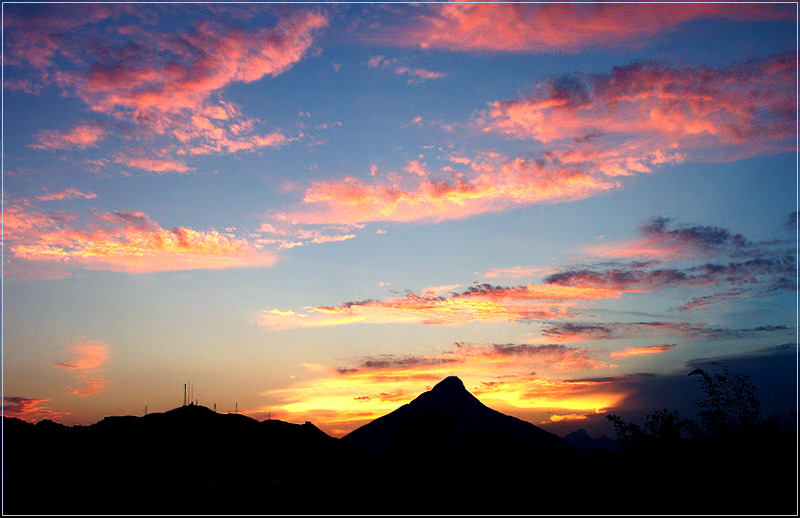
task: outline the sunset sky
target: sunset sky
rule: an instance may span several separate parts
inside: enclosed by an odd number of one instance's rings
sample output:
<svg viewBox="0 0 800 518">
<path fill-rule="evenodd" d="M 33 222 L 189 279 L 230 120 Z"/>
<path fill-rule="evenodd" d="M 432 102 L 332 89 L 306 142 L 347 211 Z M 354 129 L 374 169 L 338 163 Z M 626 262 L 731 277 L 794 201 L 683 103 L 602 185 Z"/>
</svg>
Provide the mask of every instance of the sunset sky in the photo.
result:
<svg viewBox="0 0 800 518">
<path fill-rule="evenodd" d="M 4 5 L 4 227 L 3 414 L 87 425 L 107 415 L 165 411 L 183 403 L 183 384 L 191 378 L 199 403 L 256 417 L 311 422 L 337 436 L 396 408 L 448 375 L 457 375 L 484 404 L 553 430 L 601 421 L 603 415 L 672 406 L 691 410 L 684 374 L 712 358 L 761 371 L 759 389 L 777 410 L 796 408 L 797 69 L 795 4 L 449 4 L 164 5 L 104 4 Z"/>
</svg>

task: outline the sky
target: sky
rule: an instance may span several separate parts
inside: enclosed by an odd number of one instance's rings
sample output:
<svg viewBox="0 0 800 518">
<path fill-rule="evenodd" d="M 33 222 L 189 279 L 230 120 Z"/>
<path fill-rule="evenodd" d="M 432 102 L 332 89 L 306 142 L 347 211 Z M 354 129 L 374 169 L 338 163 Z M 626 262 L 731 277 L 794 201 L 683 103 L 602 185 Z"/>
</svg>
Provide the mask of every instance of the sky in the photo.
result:
<svg viewBox="0 0 800 518">
<path fill-rule="evenodd" d="M 406 403 L 448 375 L 457 375 L 484 404 L 557 432 L 601 424 L 607 412 L 631 415 L 666 406 L 692 413 L 694 382 L 685 375 L 699 364 L 751 374 L 770 409 L 786 413 L 796 408 L 797 222 L 797 17 L 795 4 L 193 4 L 3 4 L 3 413 L 25 419 L 89 425 L 107 415 L 139 415 L 180 406 L 188 379 L 196 402 L 222 411 L 315 424 L 337 437 Z"/>
</svg>

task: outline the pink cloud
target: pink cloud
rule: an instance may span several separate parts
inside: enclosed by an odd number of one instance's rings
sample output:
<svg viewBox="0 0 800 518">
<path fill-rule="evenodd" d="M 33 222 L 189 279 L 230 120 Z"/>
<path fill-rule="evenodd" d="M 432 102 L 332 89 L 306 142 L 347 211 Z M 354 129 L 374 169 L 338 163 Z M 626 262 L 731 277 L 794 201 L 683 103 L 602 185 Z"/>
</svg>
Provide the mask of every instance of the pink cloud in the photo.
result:
<svg viewBox="0 0 800 518">
<path fill-rule="evenodd" d="M 134 157 L 122 154 L 118 154 L 113 161 L 120 164 L 140 169 L 159 174 L 172 172 L 185 173 L 192 169 L 182 162 L 169 159 L 162 159 L 142 156 L 138 157 Z"/>
<path fill-rule="evenodd" d="M 36 199 L 41 201 L 64 200 L 74 199 L 78 198 L 93 199 L 97 198 L 97 195 L 93 193 L 85 193 L 75 188 L 65 188 L 63 190 L 42 195 L 36 196 Z"/>
<path fill-rule="evenodd" d="M 65 96 L 79 97 L 91 110 L 134 125 L 130 138 L 149 141 L 153 134 L 175 139 L 178 143 L 152 153 L 159 158 L 128 158 L 129 165 L 155 172 L 192 170 L 175 156 L 246 152 L 280 147 L 294 140 L 277 129 L 259 131 L 256 127 L 261 121 L 244 116 L 238 107 L 223 98 L 224 90 L 234 83 L 252 83 L 284 73 L 306 56 L 314 41 L 314 34 L 329 24 L 327 16 L 316 10 L 297 9 L 279 19 L 275 25 L 249 29 L 227 23 L 224 9 L 211 21 L 198 22 L 185 33 L 157 32 L 153 23 L 118 25 L 117 20 L 122 14 L 146 18 L 156 15 L 144 7 L 135 9 L 120 5 L 86 10 L 79 6 L 61 6 L 25 16 L 14 17 L 9 27 L 11 54 L 19 62 L 26 61 L 39 69 L 43 82 L 61 88 Z M 66 132 L 51 130 L 40 132 L 31 147 L 42 149 L 87 148 L 108 135 L 104 127 L 85 124 Z M 101 52 L 85 43 L 83 30 L 94 34 L 115 32 Z M 54 64 L 56 56 L 75 66 L 69 67 Z M 115 19 L 101 27 L 92 24 Z M 74 15 L 75 21 L 62 21 Z"/>
<path fill-rule="evenodd" d="M 68 370 L 74 379 L 73 386 L 68 386 L 68 390 L 74 395 L 80 397 L 90 397 L 98 395 L 106 390 L 109 384 L 105 376 L 99 371 L 106 365 L 112 354 L 110 347 L 104 343 L 91 341 L 68 344 L 65 348 L 71 358 L 53 365 Z"/>
<path fill-rule="evenodd" d="M 85 84 L 80 86 L 79 92 L 95 110 L 115 114 L 120 110 L 129 110 L 139 116 L 162 112 L 171 113 L 187 110 L 197 113 L 205 110 L 210 95 L 235 82 L 252 83 L 266 76 L 275 76 L 286 71 L 302 58 L 311 46 L 313 32 L 327 26 L 328 20 L 324 15 L 306 10 L 299 10 L 277 22 L 275 27 L 262 28 L 252 31 L 236 28 L 223 30 L 212 23 L 198 24 L 192 32 L 175 37 L 164 35 L 148 45 L 149 52 L 144 52 L 141 59 L 128 61 L 122 67 L 109 64 L 97 64 L 85 78 Z"/>
<path fill-rule="evenodd" d="M 70 57 L 74 55 L 73 45 L 66 45 L 65 41 L 69 40 L 68 34 L 109 19 L 115 19 L 124 14 L 138 14 L 133 6 L 121 4 L 87 4 L 85 5 L 59 6 L 53 9 L 38 10 L 34 13 L 23 7 L 12 8 L 4 16 L 4 28 L 8 33 L 6 44 L 6 51 L 10 63 L 18 65 L 26 63 L 38 69 L 45 69 L 53 65 L 53 59 L 59 55 Z M 79 44 L 85 44 L 85 40 L 81 40 Z"/>
<path fill-rule="evenodd" d="M 657 63 L 634 64 L 617 67 L 607 74 L 583 75 L 578 74 L 544 82 L 529 97 L 490 103 L 490 109 L 475 123 L 485 131 L 500 133 L 516 138 L 537 140 L 550 146 L 545 153 L 550 160 L 568 166 L 578 166 L 609 176 L 619 176 L 651 172 L 654 167 L 667 163 L 678 163 L 690 158 L 696 160 L 725 161 L 751 156 L 792 150 L 795 124 L 793 82 L 796 57 L 793 52 L 762 60 L 740 63 L 720 68 L 688 65 L 676 66 Z"/>
<path fill-rule="evenodd" d="M 214 269 L 273 265 L 276 259 L 259 244 L 215 230 L 196 230 L 184 227 L 175 227 L 170 230 L 165 229 L 141 212 L 118 211 L 92 215 L 89 222 L 82 224 L 79 217 L 68 213 L 43 212 L 22 200 L 6 203 L 5 222 L 5 234 L 12 262 L 23 275 L 27 265 L 34 269 L 41 269 L 41 264 L 60 271 L 71 268 L 137 273 L 198 269 Z"/>
<path fill-rule="evenodd" d="M 56 130 L 45 130 L 35 134 L 36 144 L 30 144 L 29 147 L 36 149 L 47 150 L 82 149 L 93 147 L 110 133 L 104 126 L 96 122 L 85 122 L 74 126 L 65 132 L 61 132 Z"/>
<path fill-rule="evenodd" d="M 24 79 L 6 78 L 3 84 L 3 89 L 21 91 L 33 95 L 38 95 L 41 90 L 41 84 L 37 84 L 28 79 Z"/>
<path fill-rule="evenodd" d="M 457 51 L 541 53 L 546 52 L 575 52 L 588 47 L 617 47 L 622 44 L 635 44 L 659 33 L 670 31 L 687 21 L 714 17 L 745 21 L 794 20 L 794 11 L 783 6 L 773 5 L 739 5 L 686 3 L 681 5 L 625 5 L 603 4 L 587 5 L 565 4 L 494 4 L 450 3 L 445 5 L 426 6 L 421 9 L 422 13 L 397 26 L 380 27 L 378 31 L 367 32 L 365 39 L 376 43 Z"/>
<path fill-rule="evenodd" d="M 70 413 L 62 412 L 53 409 L 50 403 L 53 399 L 42 399 L 5 396 L 3 399 L 3 411 L 4 415 L 21 419 L 28 421 L 33 422 L 45 419 L 54 420 L 62 418 Z"/>
<path fill-rule="evenodd" d="M 478 163 L 474 161 L 468 174 L 451 175 L 449 179 L 436 179 L 414 173 L 404 176 L 394 175 L 388 178 L 371 176 L 369 181 L 348 177 L 341 180 L 313 182 L 305 191 L 302 205 L 296 209 L 275 214 L 271 217 L 277 221 L 293 224 L 350 224 L 383 221 L 407 222 L 414 221 L 438 221 L 459 219 L 490 212 L 496 212 L 530 204 L 569 201 L 585 198 L 616 187 L 616 183 L 603 180 L 578 170 L 554 167 L 535 161 L 495 157 Z"/>
</svg>

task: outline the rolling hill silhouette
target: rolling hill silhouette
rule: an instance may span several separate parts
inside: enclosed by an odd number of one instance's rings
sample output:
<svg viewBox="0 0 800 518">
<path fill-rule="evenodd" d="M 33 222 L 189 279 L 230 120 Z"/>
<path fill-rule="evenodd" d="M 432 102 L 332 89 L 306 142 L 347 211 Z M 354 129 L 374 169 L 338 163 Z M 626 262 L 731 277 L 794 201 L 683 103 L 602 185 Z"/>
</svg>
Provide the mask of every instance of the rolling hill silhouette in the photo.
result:
<svg viewBox="0 0 800 518">
<path fill-rule="evenodd" d="M 4 418 L 4 468 L 6 493 L 17 497 L 3 500 L 6 513 L 71 514 L 227 513 L 232 507 L 241 511 L 262 512 L 269 507 L 287 513 L 292 501 L 311 487 L 323 495 L 338 488 L 335 476 L 352 477 L 352 468 L 359 459 L 358 453 L 310 423 L 294 424 L 276 420 L 259 421 L 240 414 L 221 414 L 199 405 L 187 405 L 165 412 L 141 416 L 111 416 L 89 426 L 65 426 L 45 420 L 34 425 L 14 418 Z M 259 505 L 235 499 L 247 494 L 259 494 Z M 320 511 L 326 508 L 321 502 L 318 508 L 305 503 L 305 511 Z M 74 498 L 90 488 L 92 498 Z M 48 498 L 38 498 L 41 488 L 47 488 Z"/>
</svg>

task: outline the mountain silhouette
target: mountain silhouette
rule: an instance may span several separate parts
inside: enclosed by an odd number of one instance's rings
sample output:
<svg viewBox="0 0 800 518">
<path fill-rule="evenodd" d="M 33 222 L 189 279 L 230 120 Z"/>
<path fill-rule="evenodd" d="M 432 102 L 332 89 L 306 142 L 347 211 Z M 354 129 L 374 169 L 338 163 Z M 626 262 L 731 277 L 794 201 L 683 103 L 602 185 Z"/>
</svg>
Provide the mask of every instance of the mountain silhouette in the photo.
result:
<svg viewBox="0 0 800 518">
<path fill-rule="evenodd" d="M 795 509 L 796 474 L 791 456 L 796 454 L 796 430 L 786 434 L 770 425 L 758 434 L 712 442 L 690 441 L 664 455 L 658 442 L 646 441 L 636 450 L 626 447 L 619 453 L 595 446 L 618 441 L 590 438 L 584 429 L 560 438 L 532 424 L 491 409 L 474 397 L 457 377 L 448 377 L 414 400 L 337 440 L 310 423 L 296 424 L 275 420 L 258 420 L 239 414 L 220 414 L 198 404 L 141 416 L 111 416 L 89 426 L 66 426 L 47 420 L 34 424 L 10 417 L 3 417 L 3 514 L 349 514 L 788 514 Z"/>
<path fill-rule="evenodd" d="M 595 439 L 590 437 L 586 429 L 581 428 L 568 434 L 563 437 L 564 440 L 579 450 L 606 450 L 617 453 L 620 452 L 620 447 L 617 441 L 604 436 Z"/>
<path fill-rule="evenodd" d="M 483 439 L 500 438 L 532 447 L 555 449 L 565 451 L 569 448 L 566 443 L 556 436 L 526 421 L 501 413 L 486 406 L 468 391 L 458 377 L 450 376 L 435 385 L 430 391 L 423 393 L 409 403 L 386 415 L 382 416 L 344 436 L 341 440 L 371 455 L 385 454 L 394 449 L 405 449 L 414 444 L 442 448 L 460 448 Z"/>
</svg>

